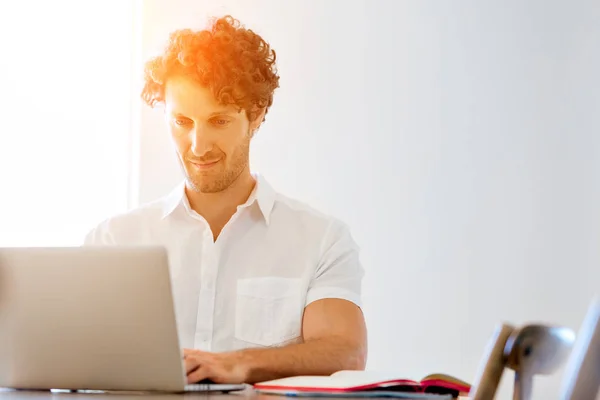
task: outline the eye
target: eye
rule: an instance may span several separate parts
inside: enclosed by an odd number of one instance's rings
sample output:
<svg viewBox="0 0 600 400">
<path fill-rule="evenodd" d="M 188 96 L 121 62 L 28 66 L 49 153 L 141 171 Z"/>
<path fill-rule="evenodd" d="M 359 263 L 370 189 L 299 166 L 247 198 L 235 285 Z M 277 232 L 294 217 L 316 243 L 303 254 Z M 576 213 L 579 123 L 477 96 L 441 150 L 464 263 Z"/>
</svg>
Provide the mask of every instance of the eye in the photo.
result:
<svg viewBox="0 0 600 400">
<path fill-rule="evenodd" d="M 181 118 L 175 118 L 174 121 L 175 124 L 179 126 L 183 126 L 191 124 L 191 122 L 189 119 Z"/>
<path fill-rule="evenodd" d="M 211 120 L 212 124 L 218 127 L 223 127 L 227 126 L 230 122 L 230 120 L 222 118 L 215 118 Z"/>
</svg>

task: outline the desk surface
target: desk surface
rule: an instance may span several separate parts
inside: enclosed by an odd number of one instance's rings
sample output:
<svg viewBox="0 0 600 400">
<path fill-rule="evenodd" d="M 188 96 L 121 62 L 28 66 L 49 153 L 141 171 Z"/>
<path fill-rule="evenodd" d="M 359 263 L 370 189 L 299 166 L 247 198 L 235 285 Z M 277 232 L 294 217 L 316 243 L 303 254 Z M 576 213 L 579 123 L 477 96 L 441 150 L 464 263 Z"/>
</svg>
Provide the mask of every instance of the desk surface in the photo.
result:
<svg viewBox="0 0 600 400">
<path fill-rule="evenodd" d="M 115 393 L 95 393 L 34 391 L 10 391 L 0 390 L 0 399 L 17 399 L 40 400 L 69 400 L 94 399 L 98 400 L 105 399 L 118 400 L 133 399 L 147 397 L 156 400 L 195 399 L 228 400 L 282 400 L 289 399 L 288 397 L 269 395 L 257 393 L 251 389 L 228 394 L 191 392 L 182 394 L 163 394 Z M 303 397 L 302 400 L 323 400 L 322 396 L 319 398 Z M 466 397 L 460 397 L 459 399 L 466 399 Z M 344 400 L 341 398 L 336 398 L 336 400 Z M 355 397 L 351 400 L 357 400 Z"/>
<path fill-rule="evenodd" d="M 155 400 L 190 399 L 236 400 L 254 400 L 265 399 L 266 395 L 257 393 L 250 389 L 229 394 L 198 392 L 191 392 L 179 394 L 145 393 L 132 392 L 116 393 L 89 392 L 91 393 L 80 392 L 52 391 L 20 391 L 0 390 L 0 399 L 54 400 L 59 399 L 69 400 L 94 399 L 98 400 L 103 399 L 120 400 L 141 398 L 146 397 Z M 267 400 L 274 400 L 274 396 L 269 396 Z"/>
</svg>

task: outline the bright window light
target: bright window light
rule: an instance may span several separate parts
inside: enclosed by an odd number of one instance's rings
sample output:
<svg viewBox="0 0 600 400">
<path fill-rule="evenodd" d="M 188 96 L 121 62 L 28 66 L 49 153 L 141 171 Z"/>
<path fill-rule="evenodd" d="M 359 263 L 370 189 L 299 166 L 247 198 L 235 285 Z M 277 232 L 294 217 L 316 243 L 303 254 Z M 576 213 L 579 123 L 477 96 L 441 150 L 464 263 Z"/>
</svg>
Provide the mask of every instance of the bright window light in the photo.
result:
<svg viewBox="0 0 600 400">
<path fill-rule="evenodd" d="M 127 0 L 88 1 L 72 0 L 44 2 L 11 1 L 0 4 L 0 121 L 0 246 L 60 246 L 81 245 L 88 230 L 103 219 L 128 208 L 131 143 L 132 64 L 135 2 Z"/>
</svg>

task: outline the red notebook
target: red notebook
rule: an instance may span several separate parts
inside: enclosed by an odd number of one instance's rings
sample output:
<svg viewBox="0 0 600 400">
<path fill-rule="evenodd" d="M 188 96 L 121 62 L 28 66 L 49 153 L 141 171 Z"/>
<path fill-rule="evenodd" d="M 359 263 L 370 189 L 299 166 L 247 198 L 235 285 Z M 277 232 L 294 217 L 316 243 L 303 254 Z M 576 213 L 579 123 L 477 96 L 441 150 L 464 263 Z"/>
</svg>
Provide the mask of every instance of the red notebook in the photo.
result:
<svg viewBox="0 0 600 400">
<path fill-rule="evenodd" d="M 447 394 L 453 397 L 467 396 L 471 388 L 470 384 L 452 376 L 444 374 L 431 374 L 418 381 L 410 379 L 402 378 L 366 371 L 340 371 L 328 376 L 299 376 L 280 379 L 258 383 L 254 385 L 255 390 L 264 393 L 288 395 L 297 395 L 305 393 L 322 394 L 334 394 L 353 393 L 370 391 L 403 392 L 441 394 Z"/>
</svg>

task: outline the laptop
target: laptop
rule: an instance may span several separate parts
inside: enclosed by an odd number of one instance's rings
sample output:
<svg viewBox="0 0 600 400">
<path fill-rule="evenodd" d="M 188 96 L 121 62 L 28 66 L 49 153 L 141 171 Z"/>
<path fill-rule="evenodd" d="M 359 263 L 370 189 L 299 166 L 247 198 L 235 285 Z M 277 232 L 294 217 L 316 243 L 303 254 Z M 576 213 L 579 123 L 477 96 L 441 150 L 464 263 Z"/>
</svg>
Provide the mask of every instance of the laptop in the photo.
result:
<svg viewBox="0 0 600 400">
<path fill-rule="evenodd" d="M 592 301 L 577 334 L 575 345 L 571 353 L 565 369 L 560 399 L 563 400 L 589 400 L 600 399 L 600 295 Z"/>
<path fill-rule="evenodd" d="M 187 385 L 182 350 L 179 343 L 172 293 L 167 252 L 163 247 L 147 247 L 92 246 L 60 248 L 0 248 L 0 388 L 36 390 L 158 391 L 163 392 L 210 391 L 227 392 L 246 389 L 247 385 L 201 384 Z"/>
</svg>

